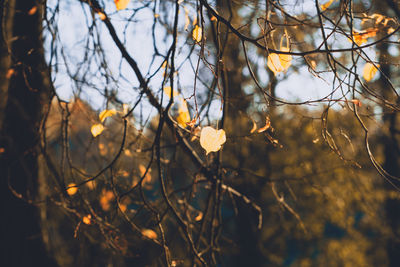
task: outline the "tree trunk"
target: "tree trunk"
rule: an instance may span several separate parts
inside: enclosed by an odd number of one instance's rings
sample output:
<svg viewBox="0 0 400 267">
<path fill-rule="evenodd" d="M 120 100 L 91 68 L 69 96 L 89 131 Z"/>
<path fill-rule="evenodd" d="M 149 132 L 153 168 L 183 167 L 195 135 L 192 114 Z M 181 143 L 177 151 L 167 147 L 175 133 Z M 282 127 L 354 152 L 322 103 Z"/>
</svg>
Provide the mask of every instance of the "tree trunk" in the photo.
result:
<svg viewBox="0 0 400 267">
<path fill-rule="evenodd" d="M 6 57 L 11 56 L 11 65 L 12 71 L 7 71 L 8 75 L 2 75 L 0 82 L 2 84 L 1 91 L 2 100 L 0 108 L 3 117 L 0 126 L 0 146 L 3 152 L 0 156 L 1 190 L 0 194 L 1 198 L 1 266 L 55 266 L 54 262 L 48 257 L 42 240 L 37 207 L 28 202 L 36 200 L 38 185 L 38 165 L 37 158 L 38 152 L 40 123 L 42 119 L 43 110 L 51 99 L 50 81 L 44 57 L 42 34 L 42 16 L 44 8 L 43 2 L 31 0 L 10 0 L 2 3 L 2 14 L 14 14 L 13 19 L 2 18 L 1 30 L 3 34 L 2 37 L 10 37 L 8 31 L 12 29 L 11 39 L 2 41 L 1 70 L 8 69 Z M 9 50 L 10 55 L 4 53 Z M 6 42 L 9 47 L 4 47 Z"/>
<path fill-rule="evenodd" d="M 383 133 L 382 138 L 384 157 L 383 167 L 391 176 L 400 177 L 400 168 L 399 135 L 396 129 L 399 114 L 395 110 L 388 108 L 383 105 L 382 107 L 383 113 L 382 119 L 385 130 Z M 400 257 L 399 253 L 400 249 L 400 242 L 398 238 L 400 231 L 400 202 L 398 199 L 388 197 L 385 204 L 386 212 L 386 216 L 394 236 L 389 238 L 387 244 L 387 250 L 389 262 L 389 266 L 400 266 Z M 392 90 L 391 86 L 388 81 L 392 78 L 392 74 L 390 66 L 393 62 L 393 60 L 388 50 L 388 43 L 384 42 L 378 47 L 380 56 L 379 58 L 380 68 L 383 74 L 378 81 L 381 94 L 385 99 L 391 102 L 399 103 L 399 98 L 396 99 L 396 96 Z M 387 14 L 390 9 L 400 16 L 397 4 L 397 7 L 393 1 L 386 1 L 388 6 L 382 5 L 377 3 L 378 11 L 383 14 Z M 393 191 L 398 194 L 397 190 L 392 184 L 386 183 L 388 191 Z M 396 180 L 392 180 L 392 183 L 398 187 L 400 186 L 400 182 Z"/>
</svg>

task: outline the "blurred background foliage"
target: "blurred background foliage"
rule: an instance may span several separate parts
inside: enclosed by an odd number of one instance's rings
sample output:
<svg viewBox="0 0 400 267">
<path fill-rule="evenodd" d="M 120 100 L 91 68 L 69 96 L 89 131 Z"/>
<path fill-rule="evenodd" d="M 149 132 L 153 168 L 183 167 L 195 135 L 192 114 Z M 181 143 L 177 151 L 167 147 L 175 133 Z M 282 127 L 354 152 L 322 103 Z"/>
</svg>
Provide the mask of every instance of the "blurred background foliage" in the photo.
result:
<svg viewBox="0 0 400 267">
<path fill-rule="evenodd" d="M 28 202 L 38 204 L 43 240 L 48 253 L 59 266 L 320 266 L 400 266 L 400 202 L 398 188 L 400 175 L 399 118 L 399 4 L 395 1 L 318 1 L 310 0 L 264 1 L 252 0 L 129 1 L 127 8 L 116 12 L 113 1 L 51 1 L 39 4 L 14 0 L 25 9 L 15 16 L 36 17 L 36 37 L 24 32 L 25 40 L 35 37 L 39 45 L 30 50 L 27 44 L 21 50 L 40 51 L 39 57 L 48 64 L 49 72 L 41 71 L 34 76 L 47 90 L 45 101 L 37 100 L 32 105 L 37 114 L 16 105 L 21 97 L 26 102 L 34 92 L 20 68 L 39 69 L 35 64 L 16 57 L 2 58 L 1 68 L 14 71 L 0 79 L 11 83 L 1 87 L 11 100 L 0 106 L 0 147 L 1 173 L 11 173 L 0 188 L 9 194 L 10 181 L 18 181 L 19 176 L 12 173 L 21 169 L 32 175 L 34 183 L 22 183 L 24 189 L 40 189 Z M 64 28 L 57 28 L 63 8 L 74 10 L 80 5 L 85 23 L 75 28 L 70 37 L 85 36 L 74 44 L 61 42 Z M 208 125 L 226 131 L 226 141 L 220 151 L 206 155 L 199 142 L 200 129 Z M 273 51 L 291 53 L 287 68 L 279 73 L 266 65 Z M 329 87 L 327 95 L 298 100 L 313 84 L 314 79 Z M 360 74 L 366 62 L 379 64 L 379 71 L 369 79 Z M 27 153 L 39 162 L 39 166 L 11 165 Z M 22 144 L 29 136 L 35 140 L 18 151 L 8 144 Z M 61 95 L 64 87 L 72 87 L 72 97 L 67 102 Z M 190 121 L 180 123 L 180 113 L 185 105 Z M 104 130 L 96 136 L 91 131 L 91 126 L 101 124 Z M 103 121 L 98 114 L 106 109 L 114 113 Z M 153 47 L 139 51 L 135 44 L 147 45 L 149 37 Z M 166 96 L 167 86 L 175 90 L 173 100 Z M 151 25 L 144 38 L 137 31 Z M 132 62 L 137 58 L 143 81 Z M 193 31 L 200 28 L 204 35 L 193 38 Z M 29 125 L 35 124 L 25 131 L 12 125 Z M 2 30 L 13 20 L 5 16 Z M 3 5 L 1 14 L 16 7 Z M 9 35 L 2 34 L 2 51 Z M 25 95 L 14 89 L 20 87 L 30 94 Z M 22 199 L 31 195 L 11 193 Z M 43 30 L 46 41 L 39 38 Z"/>
</svg>

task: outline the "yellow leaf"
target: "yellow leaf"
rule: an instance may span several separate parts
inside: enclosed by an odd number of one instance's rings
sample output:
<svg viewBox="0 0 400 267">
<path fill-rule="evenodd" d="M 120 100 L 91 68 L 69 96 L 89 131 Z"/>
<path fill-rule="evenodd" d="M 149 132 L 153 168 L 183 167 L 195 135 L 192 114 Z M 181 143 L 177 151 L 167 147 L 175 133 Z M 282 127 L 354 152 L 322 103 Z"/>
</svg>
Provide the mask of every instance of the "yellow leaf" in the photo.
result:
<svg viewBox="0 0 400 267">
<path fill-rule="evenodd" d="M 100 19 L 103 21 L 106 19 L 106 15 L 102 12 L 101 12 L 96 13 L 98 14 Z"/>
<path fill-rule="evenodd" d="M 220 150 L 222 145 L 226 142 L 226 135 L 224 130 L 223 129 L 217 130 L 211 127 L 208 126 L 203 128 L 200 134 L 200 144 L 206 151 L 206 155 L 210 153 L 211 152 L 216 152 Z"/>
<path fill-rule="evenodd" d="M 87 181 L 86 185 L 88 188 L 92 190 L 95 189 L 96 185 L 96 182 L 93 180 L 88 182 Z"/>
<path fill-rule="evenodd" d="M 165 86 L 163 89 L 164 93 L 169 97 L 171 97 L 171 87 L 169 86 Z M 173 95 L 174 97 L 179 95 L 179 92 L 175 90 L 173 90 Z"/>
<path fill-rule="evenodd" d="M 67 188 L 69 188 L 65 191 L 67 191 L 67 194 L 71 196 L 76 194 L 78 190 L 78 186 L 77 188 L 75 183 L 71 183 L 69 184 L 68 184 Z"/>
<path fill-rule="evenodd" d="M 126 8 L 130 1 L 131 0 L 114 0 L 117 10 L 122 10 Z"/>
<path fill-rule="evenodd" d="M 151 169 L 149 169 L 143 181 L 143 183 L 144 185 L 150 183 L 152 179 L 150 172 L 151 172 Z M 144 175 L 146 171 L 146 167 L 141 164 L 139 166 L 139 171 L 141 176 L 143 177 L 143 175 Z"/>
<path fill-rule="evenodd" d="M 122 105 L 123 107 L 123 114 L 125 115 L 129 112 L 129 108 L 130 109 L 128 104 L 124 104 Z"/>
<path fill-rule="evenodd" d="M 194 219 L 196 221 L 201 221 L 203 217 L 203 214 L 200 210 L 198 214 Z"/>
<path fill-rule="evenodd" d="M 372 63 L 366 63 L 363 70 L 363 77 L 367 82 L 373 79 L 373 78 L 378 70 L 377 68 L 378 66 L 379 68 L 379 64 L 376 64 L 377 67 L 375 67 Z"/>
<path fill-rule="evenodd" d="M 328 2 L 322 5 L 321 6 L 321 10 L 324 11 L 336 0 L 329 0 Z"/>
<path fill-rule="evenodd" d="M 104 126 L 101 124 L 96 124 L 91 127 L 91 132 L 94 138 L 95 137 L 96 137 L 101 134 L 104 129 Z"/>
<path fill-rule="evenodd" d="M 192 37 L 196 42 L 200 42 L 202 39 L 202 28 L 197 25 L 196 25 L 192 33 Z"/>
<path fill-rule="evenodd" d="M 111 203 L 110 203 L 114 198 L 115 197 L 112 191 L 103 189 L 102 194 L 99 201 L 101 207 L 104 211 L 108 211 L 111 207 Z"/>
<path fill-rule="evenodd" d="M 35 14 L 37 11 L 37 6 L 32 7 L 28 12 L 28 16 L 29 14 L 30 16 Z"/>
<path fill-rule="evenodd" d="M 389 29 L 388 27 L 387 33 L 390 34 L 394 32 L 396 30 L 394 28 L 390 27 Z"/>
<path fill-rule="evenodd" d="M 99 118 L 101 122 L 105 122 L 103 121 L 108 117 L 110 117 L 116 114 L 116 110 L 112 109 L 113 110 L 107 110 L 107 109 L 103 111 L 99 114 Z"/>
<path fill-rule="evenodd" d="M 83 222 L 84 223 L 88 225 L 90 225 L 92 223 L 91 219 L 91 215 L 89 214 L 85 216 L 84 216 L 82 220 Z"/>
<path fill-rule="evenodd" d="M 349 102 L 351 102 L 355 105 L 359 107 L 363 106 L 362 105 L 361 101 L 357 99 L 354 99 Z"/>
<path fill-rule="evenodd" d="M 184 128 L 187 127 L 187 123 L 190 123 L 191 121 L 191 120 L 188 108 L 187 106 L 187 102 L 182 98 L 181 102 L 183 103 L 181 105 L 180 103 L 178 110 L 178 114 L 177 121 L 180 126 Z"/>
<path fill-rule="evenodd" d="M 364 31 L 360 32 L 353 31 L 353 35 L 354 41 L 359 46 L 367 42 L 368 38 L 376 36 L 377 30 L 378 29 L 371 28 Z M 350 38 L 349 40 L 351 42 L 352 42 Z"/>
<path fill-rule="evenodd" d="M 150 229 L 144 229 L 141 231 L 143 235 L 150 239 L 156 239 L 157 237 L 157 236 L 156 232 Z"/>
<path fill-rule="evenodd" d="M 7 71 L 6 78 L 9 79 L 12 77 L 15 72 L 16 71 L 12 68 L 11 68 Z"/>
<path fill-rule="evenodd" d="M 257 130 L 258 133 L 261 133 L 265 131 L 269 128 L 271 124 L 269 119 L 270 118 L 266 117 L 266 122 L 265 126 Z"/>
<path fill-rule="evenodd" d="M 257 129 L 257 125 L 254 120 L 252 120 L 253 124 L 253 126 L 250 132 L 251 134 L 255 132 Z"/>
<path fill-rule="evenodd" d="M 125 155 L 129 157 L 132 157 L 133 156 L 130 150 L 129 149 L 125 149 L 124 152 Z"/>
<path fill-rule="evenodd" d="M 124 212 L 127 210 L 127 205 L 123 204 L 120 204 L 119 207 L 123 213 Z"/>
<path fill-rule="evenodd" d="M 282 54 L 270 53 L 268 57 L 267 65 L 270 69 L 270 70 L 274 72 L 275 75 L 280 72 L 285 71 L 289 68 L 291 64 L 292 56 L 290 55 Z M 289 48 L 285 47 L 281 47 L 281 51 L 285 52 L 289 52 Z"/>
</svg>

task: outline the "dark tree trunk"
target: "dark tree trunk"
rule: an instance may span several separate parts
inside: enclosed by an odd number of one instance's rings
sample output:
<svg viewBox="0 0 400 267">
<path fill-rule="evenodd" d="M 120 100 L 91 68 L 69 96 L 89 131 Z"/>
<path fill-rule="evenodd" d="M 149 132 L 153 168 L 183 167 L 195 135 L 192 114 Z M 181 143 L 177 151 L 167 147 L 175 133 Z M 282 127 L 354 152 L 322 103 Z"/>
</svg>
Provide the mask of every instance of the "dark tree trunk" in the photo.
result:
<svg viewBox="0 0 400 267">
<path fill-rule="evenodd" d="M 399 114 L 395 111 L 382 105 L 383 115 L 382 119 L 385 126 L 385 130 L 383 133 L 382 139 L 384 151 L 384 160 L 383 167 L 391 176 L 400 177 L 400 147 L 399 145 L 400 137 L 396 129 Z M 385 204 L 386 212 L 386 216 L 389 224 L 394 235 L 388 239 L 387 246 L 387 250 L 389 262 L 389 266 L 395 267 L 400 266 L 400 243 L 399 239 L 400 231 L 400 200 L 388 197 Z M 381 70 L 384 75 L 381 75 L 379 82 L 380 89 L 382 96 L 387 100 L 399 104 L 400 100 L 395 95 L 391 86 L 388 81 L 392 76 L 392 72 L 390 65 L 394 62 L 388 51 L 389 47 L 387 43 L 383 43 L 378 47 L 380 55 L 379 62 L 380 60 Z M 397 2 L 390 0 L 385 1 L 389 6 L 382 5 L 377 3 L 378 11 L 384 14 L 391 10 L 397 15 L 398 19 L 400 19 L 400 13 Z M 387 187 L 389 191 L 394 191 L 398 193 L 397 189 L 391 184 L 387 183 Z M 392 180 L 391 182 L 398 187 L 400 186 L 400 182 L 396 180 Z"/>
<path fill-rule="evenodd" d="M 2 32 L 12 29 L 11 40 L 2 40 L 2 57 L 6 51 L 10 51 L 12 74 L 1 76 L 1 85 L 8 84 L 8 91 L 2 87 L 2 95 L 7 96 L 2 108 L 3 116 L 0 130 L 1 134 L 0 145 L 4 151 L 0 156 L 0 163 L 1 183 L 0 187 L 1 207 L 1 254 L 0 258 L 1 266 L 53 266 L 54 264 L 47 255 L 42 239 L 39 220 L 38 208 L 28 202 L 36 200 L 38 185 L 38 164 L 37 160 L 39 140 L 39 131 L 43 108 L 50 102 L 50 86 L 47 67 L 44 58 L 42 34 L 42 20 L 43 2 L 31 0 L 15 0 L 11 1 L 2 1 L 3 14 L 9 14 L 14 13 L 14 17 L 6 23 L 3 17 Z M 5 41 L 9 44 L 8 50 L 4 49 Z M 2 69 L 7 69 L 7 65 L 2 65 Z"/>
</svg>

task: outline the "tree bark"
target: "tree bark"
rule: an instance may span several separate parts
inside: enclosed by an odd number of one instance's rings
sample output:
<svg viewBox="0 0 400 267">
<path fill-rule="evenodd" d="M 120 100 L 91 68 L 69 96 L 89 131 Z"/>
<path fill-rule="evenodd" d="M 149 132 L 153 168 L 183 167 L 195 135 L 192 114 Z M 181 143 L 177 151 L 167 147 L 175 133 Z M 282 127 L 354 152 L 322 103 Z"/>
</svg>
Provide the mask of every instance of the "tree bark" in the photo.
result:
<svg viewBox="0 0 400 267">
<path fill-rule="evenodd" d="M 398 113 L 393 110 L 382 105 L 383 115 L 382 120 L 386 130 L 383 133 L 382 138 L 384 157 L 383 167 L 391 176 L 400 177 L 400 150 L 399 143 L 400 139 L 396 128 L 398 125 Z M 400 257 L 399 253 L 400 249 L 400 242 L 398 238 L 400 231 L 400 202 L 398 199 L 387 197 L 385 205 L 387 219 L 394 236 L 389 238 L 387 242 L 387 250 L 389 262 L 389 266 L 400 266 Z M 395 95 L 388 81 L 392 78 L 392 72 L 390 66 L 393 61 L 388 49 L 389 48 L 388 43 L 383 42 L 378 48 L 380 57 L 379 55 L 380 68 L 383 74 L 378 81 L 380 92 L 383 98 L 392 102 L 400 103 L 400 99 Z M 388 6 L 382 5 L 377 3 L 378 11 L 384 14 L 389 12 L 389 10 L 394 11 L 400 20 L 400 13 L 397 5 L 392 0 L 387 0 L 386 2 Z M 397 188 L 394 188 L 392 184 L 386 183 L 387 190 L 398 193 Z M 396 180 L 392 180 L 391 182 L 398 187 L 400 186 L 400 182 Z"/>
<path fill-rule="evenodd" d="M 0 187 L 1 207 L 1 266 L 55 266 L 54 262 L 48 257 L 42 239 L 37 206 L 29 204 L 36 200 L 38 185 L 38 158 L 39 132 L 44 108 L 50 102 L 51 94 L 49 74 L 44 57 L 42 34 L 42 16 L 44 8 L 43 2 L 32 0 L 9 0 L 6 5 L 2 0 L 2 14 L 14 14 L 13 18 L 7 21 L 3 17 L 1 26 L 3 37 L 8 38 L 9 34 L 3 34 L 12 28 L 12 38 L 8 40 L 2 40 L 2 70 L 8 69 L 7 62 L 4 58 L 11 56 L 12 75 L 1 75 L 1 93 L 8 98 L 2 100 L 2 110 L 3 116 L 0 131 L 0 147 L 4 148 L 0 156 L 0 163 L 1 183 Z M 5 43 L 10 45 L 4 49 Z M 9 55 L 4 52 L 9 51 Z"/>
</svg>

